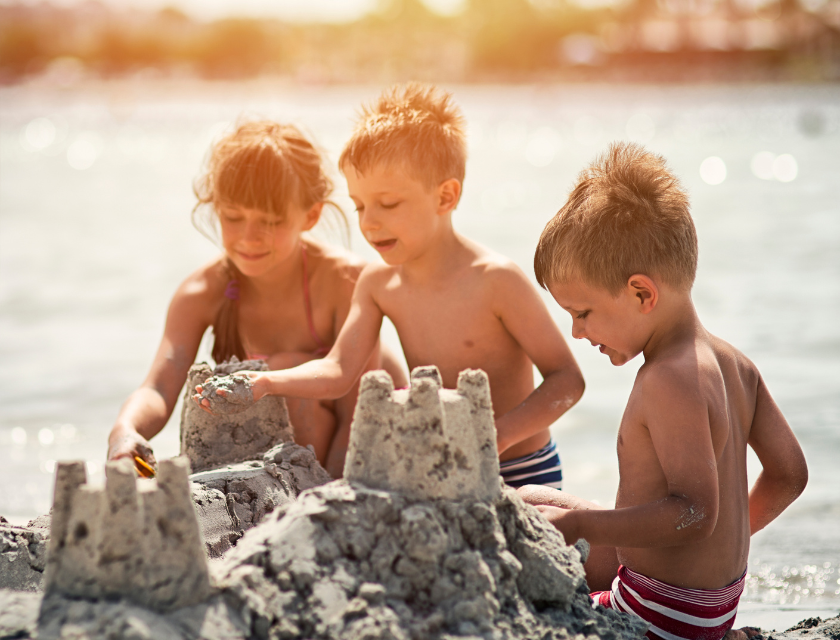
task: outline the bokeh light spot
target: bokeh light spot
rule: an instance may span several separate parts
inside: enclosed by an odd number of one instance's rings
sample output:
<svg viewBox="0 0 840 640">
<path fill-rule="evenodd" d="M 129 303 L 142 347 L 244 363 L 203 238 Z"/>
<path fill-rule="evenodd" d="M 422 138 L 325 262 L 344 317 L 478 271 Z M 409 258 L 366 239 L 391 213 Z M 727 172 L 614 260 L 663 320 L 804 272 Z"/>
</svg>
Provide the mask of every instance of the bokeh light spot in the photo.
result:
<svg viewBox="0 0 840 640">
<path fill-rule="evenodd" d="M 25 445 L 27 441 L 27 433 L 25 429 L 21 427 L 14 427 L 11 431 L 11 438 L 12 442 L 16 445 L 21 446 Z"/>
<path fill-rule="evenodd" d="M 55 435 L 53 431 L 47 428 L 41 428 L 38 433 L 38 439 L 41 444 L 45 446 L 50 445 L 55 441 Z"/>
<path fill-rule="evenodd" d="M 700 166 L 700 176 L 703 181 L 710 185 L 718 185 L 725 181 L 727 174 L 727 170 L 725 162 L 719 157 L 715 156 L 710 156 L 703 161 Z"/>
<path fill-rule="evenodd" d="M 531 134 L 525 149 L 525 157 L 530 164 L 535 167 L 544 167 L 549 165 L 554 159 L 560 144 L 560 138 L 556 131 L 550 127 L 541 127 Z"/>
<path fill-rule="evenodd" d="M 55 125 L 50 119 L 43 117 L 38 117 L 29 122 L 25 129 L 25 133 L 26 141 L 31 149 L 40 151 L 52 145 L 56 138 L 57 129 Z"/>
<path fill-rule="evenodd" d="M 774 159 L 772 169 L 773 176 L 778 180 L 785 183 L 794 181 L 797 177 L 798 173 L 798 164 L 795 158 L 789 154 L 781 154 Z"/>
<path fill-rule="evenodd" d="M 85 170 L 91 167 L 95 163 L 101 152 L 102 142 L 100 137 L 95 132 L 83 132 L 76 137 L 67 150 L 67 162 L 73 169 L 80 170 Z"/>
</svg>

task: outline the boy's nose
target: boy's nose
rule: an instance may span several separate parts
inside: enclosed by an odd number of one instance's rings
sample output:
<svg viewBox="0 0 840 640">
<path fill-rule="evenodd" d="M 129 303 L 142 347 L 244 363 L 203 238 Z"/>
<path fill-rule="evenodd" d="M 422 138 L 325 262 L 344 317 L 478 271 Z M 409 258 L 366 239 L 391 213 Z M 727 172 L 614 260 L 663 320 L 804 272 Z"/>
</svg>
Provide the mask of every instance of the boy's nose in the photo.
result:
<svg viewBox="0 0 840 640">
<path fill-rule="evenodd" d="M 578 339 L 582 339 L 586 337 L 586 333 L 583 326 L 583 323 L 576 320 L 574 320 L 572 326 L 572 334 L 573 338 Z"/>
<path fill-rule="evenodd" d="M 359 213 L 359 224 L 362 231 L 376 230 L 381 226 L 375 215 L 374 215 L 366 209 Z"/>
</svg>

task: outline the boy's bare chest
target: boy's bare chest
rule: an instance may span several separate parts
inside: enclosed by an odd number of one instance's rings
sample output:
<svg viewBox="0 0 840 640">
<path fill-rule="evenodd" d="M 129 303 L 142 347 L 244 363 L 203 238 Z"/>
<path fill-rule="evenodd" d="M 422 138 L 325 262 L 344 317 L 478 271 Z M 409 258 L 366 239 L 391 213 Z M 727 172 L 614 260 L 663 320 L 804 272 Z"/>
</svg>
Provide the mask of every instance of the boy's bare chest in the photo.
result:
<svg viewBox="0 0 840 640">
<path fill-rule="evenodd" d="M 442 369 L 473 368 L 490 368 L 492 357 L 504 360 L 507 353 L 517 349 L 517 345 L 491 307 L 482 296 L 465 293 L 463 289 L 400 292 L 384 296 L 380 302 L 383 311 L 391 320 L 397 330 L 407 360 L 410 366 L 433 363 Z"/>
</svg>

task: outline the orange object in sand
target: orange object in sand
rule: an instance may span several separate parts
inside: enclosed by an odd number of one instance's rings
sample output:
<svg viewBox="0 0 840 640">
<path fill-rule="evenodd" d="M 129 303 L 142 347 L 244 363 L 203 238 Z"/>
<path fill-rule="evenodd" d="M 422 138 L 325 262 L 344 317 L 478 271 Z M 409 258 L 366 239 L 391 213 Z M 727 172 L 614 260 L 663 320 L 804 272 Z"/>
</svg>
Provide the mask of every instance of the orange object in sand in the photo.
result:
<svg viewBox="0 0 840 640">
<path fill-rule="evenodd" d="M 138 456 L 134 456 L 135 465 L 138 472 L 142 477 L 147 478 L 154 478 L 156 474 L 154 468 L 150 466 L 147 462 Z"/>
</svg>

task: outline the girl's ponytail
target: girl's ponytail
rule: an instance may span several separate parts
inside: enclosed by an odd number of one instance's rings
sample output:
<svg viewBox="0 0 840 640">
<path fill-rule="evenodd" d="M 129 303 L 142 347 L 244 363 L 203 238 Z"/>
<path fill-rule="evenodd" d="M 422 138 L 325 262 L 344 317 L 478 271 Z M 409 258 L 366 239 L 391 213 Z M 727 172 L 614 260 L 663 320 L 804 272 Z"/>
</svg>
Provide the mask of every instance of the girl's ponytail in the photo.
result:
<svg viewBox="0 0 840 640">
<path fill-rule="evenodd" d="M 230 261 L 226 260 L 227 271 L 230 275 L 224 294 L 224 298 L 213 324 L 213 329 L 215 338 L 211 356 L 217 364 L 227 360 L 235 355 L 240 361 L 244 361 L 248 357 L 241 339 L 238 328 L 238 315 L 239 283 L 237 271 Z"/>
</svg>

